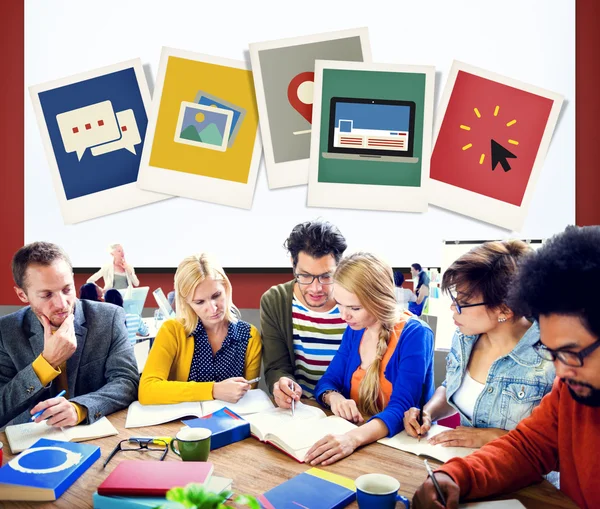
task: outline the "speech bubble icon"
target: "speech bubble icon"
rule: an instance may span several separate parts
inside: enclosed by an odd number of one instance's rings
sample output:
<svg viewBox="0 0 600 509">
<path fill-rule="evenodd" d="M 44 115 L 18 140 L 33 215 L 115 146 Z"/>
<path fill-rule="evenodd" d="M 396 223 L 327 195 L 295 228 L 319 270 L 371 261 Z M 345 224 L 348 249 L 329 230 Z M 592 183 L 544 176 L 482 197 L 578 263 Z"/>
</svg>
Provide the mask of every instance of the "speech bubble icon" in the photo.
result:
<svg viewBox="0 0 600 509">
<path fill-rule="evenodd" d="M 289 83 L 287 93 L 288 99 L 292 107 L 297 111 L 310 123 L 312 123 L 313 97 L 314 81 L 314 72 L 302 72 L 294 77 Z"/>
<path fill-rule="evenodd" d="M 94 146 L 112 141 L 121 137 L 120 131 L 111 101 L 109 100 L 58 114 L 56 118 L 66 153 L 76 152 L 79 161 L 81 160 L 86 149 Z"/>
<path fill-rule="evenodd" d="M 136 154 L 135 145 L 141 143 L 141 139 L 133 110 L 131 109 L 116 112 L 116 116 L 121 134 L 122 135 L 120 139 L 98 146 L 92 148 L 91 152 L 93 156 L 96 156 L 122 149 L 124 148 L 134 154 Z"/>
</svg>

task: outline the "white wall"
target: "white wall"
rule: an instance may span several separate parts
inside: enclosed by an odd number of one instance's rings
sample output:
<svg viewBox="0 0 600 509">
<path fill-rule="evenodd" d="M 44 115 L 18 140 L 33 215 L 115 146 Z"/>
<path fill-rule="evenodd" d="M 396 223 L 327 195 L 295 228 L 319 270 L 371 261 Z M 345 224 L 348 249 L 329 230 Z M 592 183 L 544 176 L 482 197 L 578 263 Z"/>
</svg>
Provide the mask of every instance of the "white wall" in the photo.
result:
<svg viewBox="0 0 600 509">
<path fill-rule="evenodd" d="M 374 61 L 409 64 L 436 65 L 436 105 L 453 58 L 563 94 L 567 98 L 520 237 L 545 238 L 574 222 L 575 146 L 575 37 L 574 0 L 506 0 L 502 2 L 386 0 L 331 2 L 308 0 L 298 3 L 257 0 L 250 2 L 238 0 L 220 4 L 181 0 L 106 0 L 102 2 L 83 2 L 76 0 L 30 0 L 26 2 L 25 31 L 25 87 L 141 56 L 152 91 L 162 45 L 235 59 L 247 58 L 248 43 L 368 25 Z M 76 267 L 95 267 L 107 260 L 106 244 L 117 241 L 124 243 L 128 260 L 137 267 L 174 267 L 187 254 L 200 250 L 213 251 L 225 267 L 286 267 L 290 264 L 281 245 L 295 223 L 321 216 L 337 224 L 353 249 L 366 249 L 384 254 L 392 265 L 405 267 L 417 261 L 424 266 L 441 266 L 443 240 L 504 238 L 509 232 L 432 206 L 424 214 L 306 208 L 306 186 L 269 191 L 262 162 L 251 212 L 192 200 L 177 198 L 70 226 L 63 225 L 30 101 L 26 96 L 25 115 L 25 242 L 44 239 L 60 243 L 70 254 Z"/>
</svg>

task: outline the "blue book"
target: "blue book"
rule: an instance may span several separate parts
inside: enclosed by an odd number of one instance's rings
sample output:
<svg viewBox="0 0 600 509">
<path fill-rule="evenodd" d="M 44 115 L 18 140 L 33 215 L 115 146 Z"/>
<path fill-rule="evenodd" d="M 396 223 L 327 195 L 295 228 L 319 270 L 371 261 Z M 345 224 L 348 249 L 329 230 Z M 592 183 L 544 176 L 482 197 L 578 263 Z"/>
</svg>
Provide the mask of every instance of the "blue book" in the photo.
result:
<svg viewBox="0 0 600 509">
<path fill-rule="evenodd" d="M 100 447 L 92 445 L 44 439 L 40 439 L 35 443 L 0 469 L 0 500 L 43 501 L 54 501 L 60 497 L 101 455 Z"/>
<path fill-rule="evenodd" d="M 211 451 L 232 443 L 243 440 L 250 436 L 250 423 L 246 421 L 232 411 L 225 407 L 213 413 L 200 418 L 196 418 L 182 421 L 188 426 L 195 428 L 206 428 L 212 430 L 211 441 Z"/>
<path fill-rule="evenodd" d="M 185 509 L 185 506 L 177 502 L 169 501 L 162 497 L 133 497 L 109 496 L 99 495 L 97 492 L 93 494 L 93 505 L 94 509 L 181 509 Z"/>
<path fill-rule="evenodd" d="M 258 499 L 264 509 L 296 509 L 303 507 L 314 509 L 341 509 L 355 500 L 356 496 L 356 489 L 353 480 L 345 477 L 316 468 L 312 468 L 294 477 L 274 488 L 259 496 Z"/>
</svg>

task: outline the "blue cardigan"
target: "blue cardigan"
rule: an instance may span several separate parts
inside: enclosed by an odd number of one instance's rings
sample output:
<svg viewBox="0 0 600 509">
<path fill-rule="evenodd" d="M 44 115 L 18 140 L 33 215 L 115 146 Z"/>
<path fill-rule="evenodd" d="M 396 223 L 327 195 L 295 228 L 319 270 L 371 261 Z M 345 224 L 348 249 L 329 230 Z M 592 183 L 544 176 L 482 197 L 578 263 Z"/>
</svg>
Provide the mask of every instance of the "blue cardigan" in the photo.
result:
<svg viewBox="0 0 600 509">
<path fill-rule="evenodd" d="M 434 339 L 433 333 L 429 326 L 416 317 L 411 317 L 407 321 L 402 331 L 396 348 L 389 361 L 384 374 L 385 378 L 392 383 L 392 393 L 387 408 L 372 417 L 382 420 L 388 428 L 388 437 L 393 436 L 403 430 L 403 419 L 405 411 L 420 404 L 421 392 L 424 391 L 424 401 L 429 401 L 434 391 L 433 355 Z M 323 405 L 322 398 L 323 393 L 328 390 L 339 391 L 345 398 L 350 398 L 350 391 L 352 375 L 359 368 L 361 361 L 359 351 L 359 346 L 365 329 L 356 331 L 348 327 L 344 333 L 341 345 L 325 373 L 316 385 L 315 396 L 318 402 Z"/>
</svg>

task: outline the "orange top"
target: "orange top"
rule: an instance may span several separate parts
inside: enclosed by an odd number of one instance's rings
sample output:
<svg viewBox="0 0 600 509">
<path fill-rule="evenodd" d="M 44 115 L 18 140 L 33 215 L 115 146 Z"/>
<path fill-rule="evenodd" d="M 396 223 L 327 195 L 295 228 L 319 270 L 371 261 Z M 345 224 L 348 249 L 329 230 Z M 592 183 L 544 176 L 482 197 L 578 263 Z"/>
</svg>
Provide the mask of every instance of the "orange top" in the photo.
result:
<svg viewBox="0 0 600 509">
<path fill-rule="evenodd" d="M 572 397 L 566 384 L 557 377 L 552 391 L 543 398 L 540 405 L 511 432 L 487 444 L 466 458 L 452 458 L 439 469 L 451 476 L 460 488 L 461 499 L 475 499 L 518 490 L 532 483 L 542 481 L 541 475 L 556 469 L 560 466 L 560 490 L 573 500 L 579 507 L 587 509 L 598 508 L 600 499 L 600 486 L 597 475 L 600 465 L 598 424 L 600 420 L 600 407 L 587 406 L 577 402 Z"/>
<path fill-rule="evenodd" d="M 386 407 L 391 397 L 393 387 L 390 381 L 385 378 L 384 374 L 388 363 L 396 348 L 405 323 L 404 320 L 396 324 L 391 334 L 387 349 L 380 364 L 380 391 L 379 396 L 383 404 L 382 409 Z M 366 371 L 359 366 L 352 376 L 351 380 L 350 395 L 351 399 L 358 403 L 359 399 L 359 391 L 360 385 L 365 377 Z"/>
</svg>

